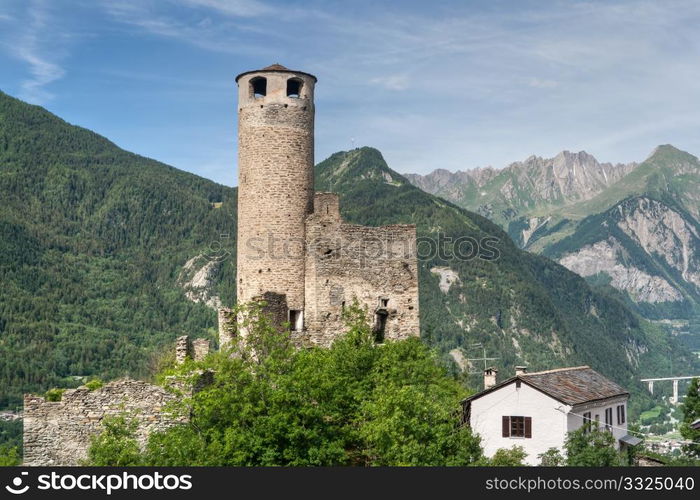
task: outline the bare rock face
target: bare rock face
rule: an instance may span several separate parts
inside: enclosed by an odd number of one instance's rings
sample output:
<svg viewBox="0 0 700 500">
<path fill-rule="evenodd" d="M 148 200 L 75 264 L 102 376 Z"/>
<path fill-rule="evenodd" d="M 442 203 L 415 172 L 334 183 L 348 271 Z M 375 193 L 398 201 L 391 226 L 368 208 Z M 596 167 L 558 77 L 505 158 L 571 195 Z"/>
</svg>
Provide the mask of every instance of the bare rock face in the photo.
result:
<svg viewBox="0 0 700 500">
<path fill-rule="evenodd" d="M 678 271 L 684 280 L 700 287 L 700 249 L 698 245 L 700 237 L 696 228 L 687 221 L 681 214 L 658 201 L 646 198 L 637 198 L 634 205 L 625 210 L 621 205 L 619 209 L 622 217 L 618 225 L 621 229 L 638 243 L 647 253 L 661 256 L 669 266 Z"/>
<path fill-rule="evenodd" d="M 611 286 L 628 292 L 636 301 L 653 303 L 683 300 L 680 292 L 664 279 L 658 276 L 653 276 L 633 266 L 625 265 L 626 253 L 615 239 L 611 239 L 585 246 L 577 252 L 564 257 L 558 262 L 570 270 L 584 277 L 594 276 L 601 273 L 607 274 L 611 279 Z"/>
<path fill-rule="evenodd" d="M 183 266 L 178 277 L 178 283 L 185 292 L 185 296 L 191 301 L 195 303 L 203 303 L 207 306 L 213 309 L 218 310 L 222 305 L 221 299 L 214 293 L 214 279 L 219 270 L 221 261 L 213 259 L 209 259 L 204 255 L 200 254 L 190 260 Z"/>
<path fill-rule="evenodd" d="M 586 245 L 575 251 L 560 257 L 559 262 L 571 270 L 585 277 L 604 273 L 610 276 L 612 286 L 630 293 L 633 299 L 640 302 L 655 303 L 685 300 L 681 288 L 691 284 L 690 289 L 700 290 L 700 232 L 695 224 L 680 212 L 657 200 L 643 196 L 624 201 L 612 209 L 603 223 L 612 226 L 605 239 Z M 633 253 L 636 257 L 636 262 L 647 262 L 643 269 L 634 264 Z M 618 237 L 611 236 L 615 231 Z"/>
<path fill-rule="evenodd" d="M 457 272 L 448 267 L 434 267 L 430 269 L 430 273 L 436 274 L 440 277 L 440 281 L 439 286 L 440 290 L 444 293 L 448 293 L 451 287 L 455 283 L 459 283 L 460 279 Z"/>
</svg>

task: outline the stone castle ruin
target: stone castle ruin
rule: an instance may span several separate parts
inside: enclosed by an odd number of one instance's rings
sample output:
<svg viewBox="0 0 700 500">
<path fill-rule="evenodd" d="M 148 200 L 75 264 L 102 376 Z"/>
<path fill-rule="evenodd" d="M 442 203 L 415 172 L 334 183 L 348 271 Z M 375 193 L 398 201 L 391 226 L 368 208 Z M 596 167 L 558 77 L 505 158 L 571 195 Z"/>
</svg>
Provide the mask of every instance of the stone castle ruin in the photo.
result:
<svg viewBox="0 0 700 500">
<path fill-rule="evenodd" d="M 367 227 L 345 223 L 341 217 L 338 194 L 314 192 L 314 89 L 316 76 L 276 65 L 238 75 L 239 154 L 237 268 L 237 300 L 239 304 L 263 300 L 263 310 L 279 328 L 289 329 L 292 340 L 299 346 L 330 346 L 335 338 L 345 331 L 342 315 L 344 309 L 357 301 L 366 312 L 377 341 L 402 339 L 419 335 L 418 278 L 415 225 Z M 86 457 L 91 437 L 101 431 L 105 416 L 131 411 L 136 417 L 139 441 L 144 444 L 150 432 L 181 423 L 183 419 L 170 416 L 163 408 L 177 397 L 166 388 L 130 379 L 122 379 L 90 392 L 86 387 L 65 391 L 61 400 L 53 402 L 28 394 L 24 401 L 24 465 L 76 465 Z M 209 342 L 181 337 L 176 342 L 176 358 L 179 363 L 187 358 L 202 359 L 209 351 Z M 228 308 L 219 309 L 219 346 L 225 346 L 237 334 L 236 317 Z"/>
<path fill-rule="evenodd" d="M 247 303 L 270 293 L 275 294 L 275 304 L 266 301 L 278 320 L 289 324 L 292 337 L 298 344 L 329 346 L 337 335 L 343 332 L 342 311 L 356 300 L 367 311 L 377 339 L 400 339 L 419 335 L 417 250 L 415 225 L 397 225 L 381 227 L 365 227 L 346 223 L 341 219 L 338 194 L 316 193 L 314 189 L 314 88 L 317 80 L 315 76 L 276 64 L 263 69 L 241 73 L 236 79 L 238 86 L 239 144 L 237 284 L 238 303 Z"/>
</svg>

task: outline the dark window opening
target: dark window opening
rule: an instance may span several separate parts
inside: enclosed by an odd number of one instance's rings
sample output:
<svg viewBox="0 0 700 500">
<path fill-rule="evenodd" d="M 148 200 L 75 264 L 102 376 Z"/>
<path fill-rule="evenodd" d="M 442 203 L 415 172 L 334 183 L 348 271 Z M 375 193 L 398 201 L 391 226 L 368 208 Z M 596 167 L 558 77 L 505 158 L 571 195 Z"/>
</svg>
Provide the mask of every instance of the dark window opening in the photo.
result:
<svg viewBox="0 0 700 500">
<path fill-rule="evenodd" d="M 375 342 L 380 343 L 384 341 L 385 335 L 386 324 L 388 315 L 386 311 L 378 311 L 375 316 L 375 324 L 373 332 L 375 338 Z"/>
<path fill-rule="evenodd" d="M 617 408 L 617 421 L 618 425 L 623 424 L 624 424 L 626 420 L 625 413 L 625 406 L 623 405 L 618 405 Z"/>
<path fill-rule="evenodd" d="M 300 98 L 301 96 L 302 81 L 298 79 L 294 78 L 287 80 L 287 96 L 293 98 Z"/>
<path fill-rule="evenodd" d="M 520 416 L 512 416 L 510 420 L 510 435 L 513 437 L 524 437 L 525 433 L 525 421 L 524 417 Z"/>
<path fill-rule="evenodd" d="M 608 408 L 606 409 L 605 410 L 605 430 L 611 431 L 613 421 L 612 412 L 612 408 Z"/>
<path fill-rule="evenodd" d="M 289 310 L 289 315 L 290 331 L 299 331 L 303 330 L 303 318 L 301 310 Z"/>
<path fill-rule="evenodd" d="M 591 416 L 591 412 L 584 412 L 583 417 L 584 433 L 588 433 L 590 430 L 591 423 L 592 421 Z"/>
<path fill-rule="evenodd" d="M 385 298 L 381 298 L 380 301 L 380 307 L 384 308 L 388 307 L 389 299 Z"/>
<path fill-rule="evenodd" d="M 521 380 L 516 380 L 516 387 L 518 390 L 521 386 Z"/>
<path fill-rule="evenodd" d="M 254 98 L 260 98 L 266 96 L 266 92 L 267 82 L 266 78 L 262 77 L 256 77 L 250 81 L 251 87 L 251 91 Z"/>
</svg>

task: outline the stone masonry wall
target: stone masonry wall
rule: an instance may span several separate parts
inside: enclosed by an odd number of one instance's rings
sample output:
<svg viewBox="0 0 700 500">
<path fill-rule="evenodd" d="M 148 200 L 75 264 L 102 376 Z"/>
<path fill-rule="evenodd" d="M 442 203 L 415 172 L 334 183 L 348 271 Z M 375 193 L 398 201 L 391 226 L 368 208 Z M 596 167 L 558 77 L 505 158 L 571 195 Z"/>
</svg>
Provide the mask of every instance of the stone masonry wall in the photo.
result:
<svg viewBox="0 0 700 500">
<path fill-rule="evenodd" d="M 304 310 L 304 250 L 305 218 L 312 211 L 313 195 L 314 129 L 313 78 L 301 73 L 287 72 L 270 72 L 265 70 L 242 76 L 238 82 L 239 118 L 239 151 L 237 285 L 237 298 L 239 303 L 248 302 L 265 292 L 285 293 L 290 310 Z M 250 81 L 255 78 L 267 78 L 267 92 L 265 96 L 256 98 L 252 94 Z M 292 78 L 303 81 L 301 95 L 296 98 L 286 96 L 287 80 Z"/>
<path fill-rule="evenodd" d="M 223 307 L 218 309 L 218 331 L 219 349 L 223 349 L 231 343 L 237 333 L 235 314 L 232 309 Z"/>
<path fill-rule="evenodd" d="M 402 339 L 419 335 L 418 281 L 415 225 L 396 225 L 380 227 L 366 227 L 344 223 L 340 217 L 338 195 L 333 193 L 316 193 L 314 213 L 307 218 L 306 299 L 306 339 L 310 344 L 329 346 L 336 337 L 346 329 L 341 316 L 344 308 L 350 306 L 356 298 L 361 306 L 367 309 L 368 321 L 376 328 L 385 316 L 384 339 Z"/>
<path fill-rule="evenodd" d="M 101 432 L 103 419 L 107 416 L 123 414 L 133 416 L 138 422 L 137 439 L 144 446 L 149 433 L 183 422 L 183 418 L 175 418 L 164 411 L 165 406 L 176 399 L 175 395 L 158 386 L 141 381 L 126 378 L 111 382 L 99 389 L 91 391 L 84 387 L 65 391 L 60 402 L 48 402 L 42 397 L 31 395 L 24 395 L 24 466 L 66 466 L 79 465 L 82 460 L 86 459 L 91 437 Z"/>
</svg>

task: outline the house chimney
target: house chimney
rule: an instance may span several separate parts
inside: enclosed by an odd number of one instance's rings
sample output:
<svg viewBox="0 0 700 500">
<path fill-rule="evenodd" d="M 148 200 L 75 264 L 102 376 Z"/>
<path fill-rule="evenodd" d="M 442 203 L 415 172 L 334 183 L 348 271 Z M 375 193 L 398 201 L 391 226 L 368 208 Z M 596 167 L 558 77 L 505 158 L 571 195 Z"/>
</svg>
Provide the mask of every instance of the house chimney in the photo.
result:
<svg viewBox="0 0 700 500">
<path fill-rule="evenodd" d="M 495 367 L 490 367 L 484 370 L 484 391 L 496 385 L 496 378 L 498 371 Z"/>
<path fill-rule="evenodd" d="M 523 375 L 527 373 L 527 366 L 515 366 L 515 375 L 518 376 Z"/>
</svg>

